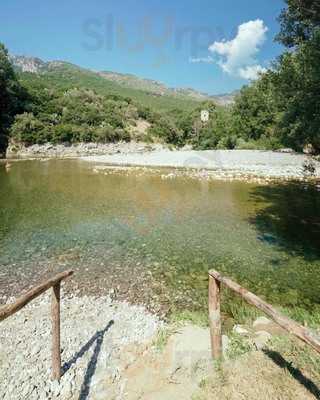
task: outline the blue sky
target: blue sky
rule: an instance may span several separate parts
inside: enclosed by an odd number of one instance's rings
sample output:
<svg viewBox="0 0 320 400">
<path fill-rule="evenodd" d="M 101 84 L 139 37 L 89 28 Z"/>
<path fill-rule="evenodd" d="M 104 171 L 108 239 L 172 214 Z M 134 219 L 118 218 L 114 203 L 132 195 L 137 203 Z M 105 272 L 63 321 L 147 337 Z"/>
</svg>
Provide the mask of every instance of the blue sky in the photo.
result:
<svg viewBox="0 0 320 400">
<path fill-rule="evenodd" d="M 279 29 L 277 18 L 285 3 L 281 0 L 140 0 L 89 0 L 51 0 L 2 0 L 0 12 L 0 41 L 4 42 L 11 53 L 36 56 L 46 60 L 64 60 L 95 70 L 108 70 L 132 74 L 161 81 L 172 87 L 190 87 L 212 94 L 225 93 L 239 88 L 259 71 L 264 69 L 283 49 L 272 40 Z"/>
</svg>

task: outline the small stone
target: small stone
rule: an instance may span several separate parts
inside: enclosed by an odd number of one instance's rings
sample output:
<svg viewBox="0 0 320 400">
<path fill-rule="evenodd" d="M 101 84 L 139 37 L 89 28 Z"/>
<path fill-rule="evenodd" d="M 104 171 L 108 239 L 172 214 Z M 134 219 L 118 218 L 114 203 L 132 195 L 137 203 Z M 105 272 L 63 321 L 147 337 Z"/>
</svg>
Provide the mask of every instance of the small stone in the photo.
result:
<svg viewBox="0 0 320 400">
<path fill-rule="evenodd" d="M 58 381 L 53 381 L 52 383 L 51 381 L 51 386 L 50 388 L 52 393 L 56 396 L 58 396 L 60 393 L 60 386 Z"/>
<path fill-rule="evenodd" d="M 44 391 L 41 391 L 39 394 L 39 400 L 47 400 L 49 396 L 48 392 Z"/>
<path fill-rule="evenodd" d="M 248 335 L 249 333 L 249 331 L 241 326 L 242 325 L 235 325 L 233 328 L 233 332 L 234 332 L 240 335 Z"/>
<path fill-rule="evenodd" d="M 70 381 L 65 381 L 67 382 L 64 382 L 61 392 L 60 391 L 61 398 L 66 400 L 70 398 L 72 395 L 72 386 Z"/>
<path fill-rule="evenodd" d="M 260 332 L 256 332 L 256 334 L 254 340 L 253 340 L 257 350 L 262 350 L 270 339 L 272 338 L 272 335 L 270 333 L 263 331 L 258 331 Z"/>
</svg>

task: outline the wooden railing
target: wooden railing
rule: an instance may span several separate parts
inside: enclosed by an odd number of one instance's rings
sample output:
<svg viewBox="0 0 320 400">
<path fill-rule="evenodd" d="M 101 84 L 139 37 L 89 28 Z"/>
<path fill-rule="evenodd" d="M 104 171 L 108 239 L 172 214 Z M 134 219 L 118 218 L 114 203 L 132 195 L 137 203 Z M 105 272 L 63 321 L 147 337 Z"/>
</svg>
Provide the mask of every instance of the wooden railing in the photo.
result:
<svg viewBox="0 0 320 400">
<path fill-rule="evenodd" d="M 60 295 L 61 281 L 74 274 L 72 270 L 68 270 L 59 274 L 43 283 L 33 288 L 19 298 L 12 304 L 4 306 L 0 308 L 0 322 L 19 311 L 30 302 L 52 287 L 51 319 L 52 317 L 52 380 L 60 380 L 61 374 L 61 362 L 60 339 Z"/>
<path fill-rule="evenodd" d="M 320 338 L 315 335 L 305 327 L 290 319 L 282 315 L 272 306 L 230 279 L 221 275 L 219 272 L 212 270 L 209 273 L 209 316 L 211 340 L 212 355 L 214 359 L 218 359 L 222 357 L 222 344 L 221 321 L 220 303 L 221 283 L 239 295 L 250 304 L 261 310 L 280 326 L 287 331 L 303 341 L 320 353 Z"/>
</svg>

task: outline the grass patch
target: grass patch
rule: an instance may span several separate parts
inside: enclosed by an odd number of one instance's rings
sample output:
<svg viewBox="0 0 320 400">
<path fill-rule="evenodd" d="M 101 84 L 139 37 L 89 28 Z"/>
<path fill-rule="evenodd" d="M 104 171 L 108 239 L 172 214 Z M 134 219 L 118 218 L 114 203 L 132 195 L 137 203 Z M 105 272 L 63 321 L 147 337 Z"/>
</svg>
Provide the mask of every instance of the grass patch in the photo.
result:
<svg viewBox="0 0 320 400">
<path fill-rule="evenodd" d="M 233 319 L 236 324 L 248 325 L 253 323 L 253 321 L 257 319 L 261 315 L 261 311 L 254 307 L 249 305 L 243 301 L 234 298 L 234 301 L 229 301 L 224 304 L 223 305 L 224 312 Z"/>
<path fill-rule="evenodd" d="M 208 313 L 203 311 L 193 311 L 185 310 L 183 311 L 176 311 L 171 314 L 169 318 L 171 323 L 176 324 L 181 324 L 190 323 L 197 326 L 204 327 L 209 327 Z"/>
<path fill-rule="evenodd" d="M 158 332 L 158 333 L 152 344 L 153 344 L 154 348 L 159 352 L 162 352 L 166 346 L 171 335 L 175 333 L 175 328 L 173 327 L 164 327 L 166 328 L 161 328 Z"/>
<path fill-rule="evenodd" d="M 316 382 L 320 383 L 320 355 L 317 353 L 310 347 L 293 337 L 288 335 L 288 336 L 274 336 L 268 345 L 267 353 L 281 368 L 287 368 L 291 375 L 298 377 L 303 372 L 311 379 Z"/>
<path fill-rule="evenodd" d="M 309 312 L 302 308 L 298 307 L 288 308 L 284 308 L 280 309 L 280 312 L 284 314 L 309 328 L 313 328 L 314 329 L 319 328 L 320 324 L 320 310 L 319 306 L 313 306 L 312 308 L 312 312 Z"/>
<path fill-rule="evenodd" d="M 233 332 L 229 337 L 230 340 L 227 352 L 227 358 L 231 360 L 239 357 L 253 350 L 254 348 L 252 344 L 242 335 Z"/>
</svg>

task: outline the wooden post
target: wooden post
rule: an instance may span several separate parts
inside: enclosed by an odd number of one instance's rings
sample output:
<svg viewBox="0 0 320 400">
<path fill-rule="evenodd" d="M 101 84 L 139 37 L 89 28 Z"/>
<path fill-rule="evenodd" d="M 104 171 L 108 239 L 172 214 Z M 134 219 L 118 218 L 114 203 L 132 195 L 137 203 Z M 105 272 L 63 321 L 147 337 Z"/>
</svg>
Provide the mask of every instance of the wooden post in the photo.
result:
<svg viewBox="0 0 320 400">
<path fill-rule="evenodd" d="M 61 282 L 59 282 L 53 286 L 52 291 L 52 305 L 51 309 L 52 323 L 52 380 L 60 380 L 61 374 L 61 365 L 60 342 L 60 290 Z"/>
<path fill-rule="evenodd" d="M 19 311 L 30 302 L 52 287 L 52 302 L 51 307 L 52 329 L 52 378 L 55 380 L 60 380 L 61 376 L 60 331 L 60 291 L 61 281 L 65 279 L 73 274 L 72 269 L 58 274 L 54 277 L 49 279 L 45 282 L 35 287 L 20 297 L 12 304 L 0 306 L 0 322 Z"/>
<path fill-rule="evenodd" d="M 210 275 L 209 276 L 209 297 L 208 301 L 209 305 L 209 316 L 210 328 L 211 344 L 212 356 L 216 361 L 222 357 L 222 347 L 221 324 L 220 301 L 220 282 Z"/>
<path fill-rule="evenodd" d="M 261 310 L 280 326 L 312 347 L 320 354 L 320 336 L 309 330 L 296 322 L 281 314 L 271 305 L 267 303 L 257 296 L 230 279 L 221 275 L 219 272 L 212 270 L 209 273 L 209 277 L 211 277 L 212 281 L 219 282 L 225 285 L 239 295 L 250 304 Z M 216 291 L 214 284 L 212 283 L 213 287 L 211 297 L 215 296 Z M 216 309 L 212 306 L 213 312 Z M 209 296 L 210 298 L 210 291 Z"/>
</svg>

